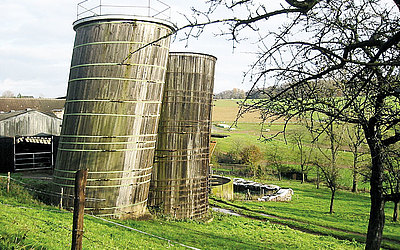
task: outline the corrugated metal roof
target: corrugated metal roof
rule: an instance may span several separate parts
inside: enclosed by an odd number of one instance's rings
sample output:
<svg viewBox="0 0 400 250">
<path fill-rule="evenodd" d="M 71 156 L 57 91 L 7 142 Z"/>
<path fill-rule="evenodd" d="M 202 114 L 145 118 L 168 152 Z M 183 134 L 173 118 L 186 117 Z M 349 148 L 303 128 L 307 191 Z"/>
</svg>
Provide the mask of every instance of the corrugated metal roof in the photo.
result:
<svg viewBox="0 0 400 250">
<path fill-rule="evenodd" d="M 12 110 L 18 111 L 19 110 L 34 109 L 43 112 L 50 112 L 55 109 L 64 109 L 65 99 L 57 99 L 35 98 L 0 98 L 0 111 L 6 112 L 10 112 Z"/>
</svg>

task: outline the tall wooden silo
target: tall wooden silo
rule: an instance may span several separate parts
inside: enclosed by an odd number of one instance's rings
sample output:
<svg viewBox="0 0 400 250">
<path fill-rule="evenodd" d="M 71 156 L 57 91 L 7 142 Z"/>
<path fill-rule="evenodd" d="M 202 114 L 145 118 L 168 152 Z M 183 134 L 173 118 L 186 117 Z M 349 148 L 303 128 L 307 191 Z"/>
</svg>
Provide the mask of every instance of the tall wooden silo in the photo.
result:
<svg viewBox="0 0 400 250">
<path fill-rule="evenodd" d="M 94 16 L 77 20 L 74 24 L 76 35 L 73 53 L 59 149 L 53 179 L 54 184 L 63 190 L 67 196 L 73 194 L 74 174 L 76 170 L 87 168 L 89 172 L 87 183 L 85 211 L 102 216 L 110 216 L 118 218 L 137 218 L 145 213 L 154 155 L 157 129 L 170 42 L 168 35 L 173 31 L 173 25 L 166 21 L 152 18 L 141 17 L 137 19 L 131 16 Z M 72 207 L 72 199 L 66 199 L 65 207 Z"/>
<path fill-rule="evenodd" d="M 208 181 L 209 151 L 211 120 L 211 111 L 214 79 L 215 57 L 208 55 L 196 53 L 170 53 L 169 58 L 164 95 L 162 105 L 153 172 L 150 188 L 149 205 L 159 210 L 163 213 L 171 215 L 177 218 L 191 218 L 198 219 L 206 216 L 208 211 Z"/>
</svg>

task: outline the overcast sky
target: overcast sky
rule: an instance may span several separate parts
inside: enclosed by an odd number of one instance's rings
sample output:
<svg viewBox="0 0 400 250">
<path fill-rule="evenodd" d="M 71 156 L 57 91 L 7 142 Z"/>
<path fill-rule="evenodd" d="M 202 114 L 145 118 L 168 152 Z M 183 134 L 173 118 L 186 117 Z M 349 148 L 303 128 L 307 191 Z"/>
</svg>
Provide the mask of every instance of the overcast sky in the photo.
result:
<svg viewBox="0 0 400 250">
<path fill-rule="evenodd" d="M 65 96 L 66 92 L 71 56 L 75 33 L 72 28 L 72 24 L 77 18 L 77 0 L 17 0 L 0 0 L 0 11 L 2 18 L 2 25 L 0 25 L 0 96 L 4 91 L 9 90 L 15 94 L 30 95 L 37 97 L 54 97 Z M 215 93 L 236 87 L 246 90 L 250 87 L 249 84 L 242 84 L 242 74 L 253 59 L 244 45 L 232 52 L 232 44 L 222 38 L 215 38 L 210 32 L 201 36 L 198 40 L 189 40 L 189 47 L 185 48 L 186 43 L 175 41 L 171 46 L 171 51 L 190 51 L 211 54 L 218 58 L 216 69 L 215 86 Z M 201 1 L 162 0 L 172 6 L 172 21 L 179 25 L 183 24 L 183 19 L 178 13 L 190 14 L 190 7 L 195 4 L 201 7 Z M 141 1 L 147 4 L 147 0 Z"/>
</svg>

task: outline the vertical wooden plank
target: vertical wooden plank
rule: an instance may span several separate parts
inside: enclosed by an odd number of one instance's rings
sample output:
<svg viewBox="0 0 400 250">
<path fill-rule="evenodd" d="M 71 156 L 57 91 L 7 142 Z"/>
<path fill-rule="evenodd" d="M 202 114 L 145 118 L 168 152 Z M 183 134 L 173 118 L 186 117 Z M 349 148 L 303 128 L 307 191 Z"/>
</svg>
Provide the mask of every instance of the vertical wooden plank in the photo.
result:
<svg viewBox="0 0 400 250">
<path fill-rule="evenodd" d="M 60 196 L 59 209 L 62 209 L 63 207 L 63 201 L 64 191 L 62 186 L 61 189 Z"/>
<path fill-rule="evenodd" d="M 85 191 L 87 178 L 88 174 L 88 169 L 78 170 L 75 176 L 75 189 L 74 187 L 75 193 L 74 203 L 73 224 L 72 239 L 72 243 L 71 250 L 81 250 L 82 248 L 83 231 L 84 217 L 85 195 Z"/>
<path fill-rule="evenodd" d="M 11 192 L 10 191 L 10 189 L 11 177 L 10 172 L 8 172 L 7 183 L 7 193 Z"/>
</svg>

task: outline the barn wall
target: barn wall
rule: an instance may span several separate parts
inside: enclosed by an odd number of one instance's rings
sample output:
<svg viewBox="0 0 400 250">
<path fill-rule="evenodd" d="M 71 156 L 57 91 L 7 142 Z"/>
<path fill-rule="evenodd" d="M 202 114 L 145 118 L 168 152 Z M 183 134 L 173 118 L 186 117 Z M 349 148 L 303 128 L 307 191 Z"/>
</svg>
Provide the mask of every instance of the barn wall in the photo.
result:
<svg viewBox="0 0 400 250">
<path fill-rule="evenodd" d="M 45 133 L 55 135 L 60 135 L 62 120 L 57 118 L 52 117 L 36 111 L 26 113 L 0 121 L 0 136 L 8 136 L 12 137 L 18 135 L 28 136 L 32 136 L 41 133 Z"/>
</svg>

